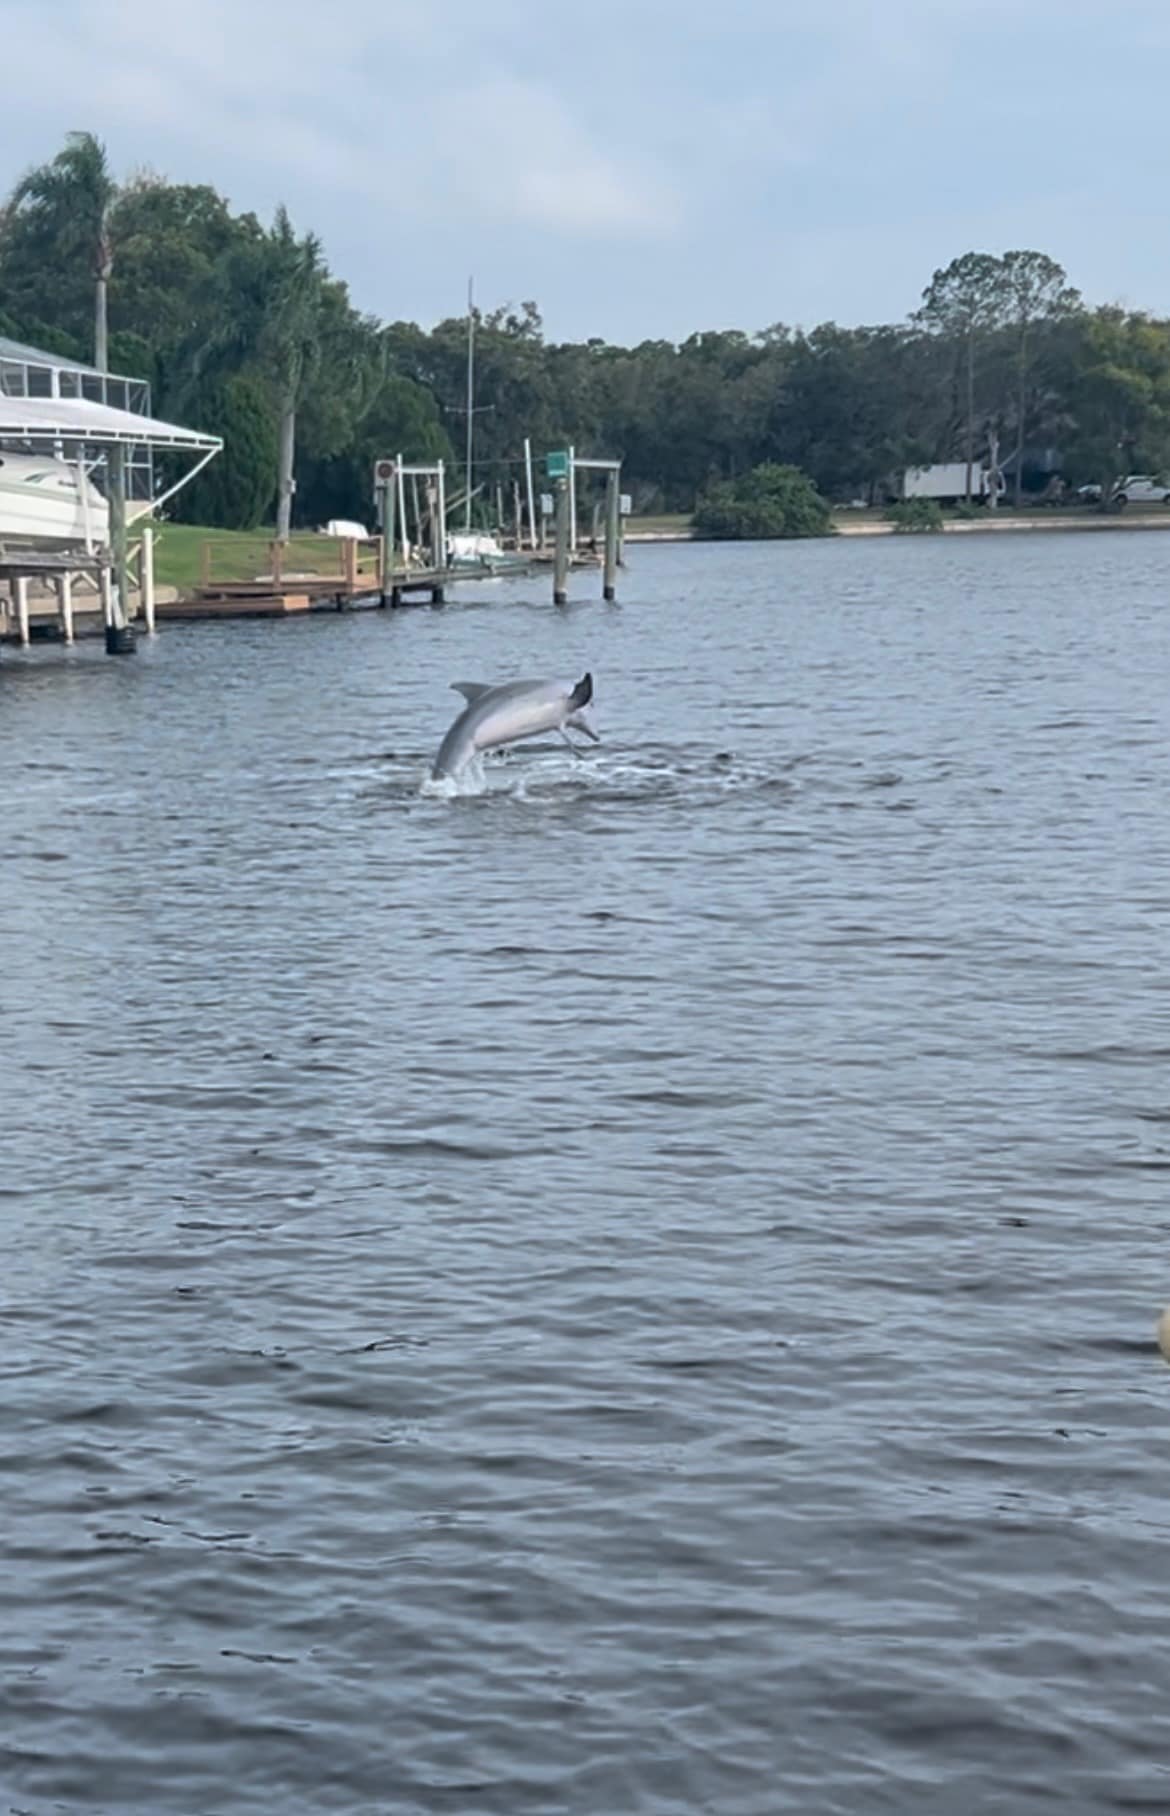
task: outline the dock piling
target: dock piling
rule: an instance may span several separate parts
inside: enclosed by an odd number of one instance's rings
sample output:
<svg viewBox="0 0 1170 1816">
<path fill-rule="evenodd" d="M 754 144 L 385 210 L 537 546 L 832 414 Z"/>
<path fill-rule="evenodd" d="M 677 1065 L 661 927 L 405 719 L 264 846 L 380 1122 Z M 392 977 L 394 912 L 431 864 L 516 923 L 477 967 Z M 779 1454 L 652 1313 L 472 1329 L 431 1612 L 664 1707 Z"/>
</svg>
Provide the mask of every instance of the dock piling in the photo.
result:
<svg viewBox="0 0 1170 1816">
<path fill-rule="evenodd" d="M 29 584 L 26 576 L 18 576 L 13 580 L 14 596 L 17 613 L 20 645 L 28 648 L 30 638 Z"/>
<path fill-rule="evenodd" d="M 446 540 L 444 514 L 445 502 L 441 496 L 440 472 L 428 480 L 427 488 L 431 535 L 431 563 L 436 570 L 442 570 L 446 564 Z"/>
<path fill-rule="evenodd" d="M 405 472 L 402 455 L 396 456 L 397 490 L 397 506 L 401 532 L 403 567 L 408 570 L 410 566 L 411 545 L 410 544 L 406 501 Z"/>
<path fill-rule="evenodd" d="M 391 576 L 394 570 L 397 538 L 397 482 L 394 476 L 386 486 L 384 497 L 383 553 L 384 569 L 383 593 L 391 590 Z M 396 598 L 393 603 L 398 604 Z"/>
<path fill-rule="evenodd" d="M 619 557 L 620 514 L 619 474 L 615 468 L 606 474 L 605 505 L 605 523 L 603 589 L 603 600 L 612 601 L 616 598 L 616 576 Z"/>
<path fill-rule="evenodd" d="M 156 629 L 154 555 L 154 530 L 147 524 L 142 531 L 140 566 L 142 607 L 147 633 L 153 635 Z"/>
<path fill-rule="evenodd" d="M 73 576 L 67 572 L 62 572 L 57 578 L 58 606 L 58 616 L 63 640 L 66 645 L 72 645 L 75 639 L 73 613 Z"/>
<path fill-rule="evenodd" d="M 555 514 L 554 605 L 563 606 L 568 602 L 567 588 L 570 556 L 569 546 L 570 536 L 570 498 L 567 480 L 561 478 L 556 481 Z"/>
<path fill-rule="evenodd" d="M 526 437 L 524 443 L 524 454 L 529 530 L 529 546 L 534 552 L 538 546 L 538 535 L 534 491 L 533 468 L 531 439 Z"/>
<path fill-rule="evenodd" d="M 104 569 L 107 590 L 104 602 L 106 609 L 106 653 L 112 655 L 133 653 L 135 647 L 134 633 L 129 618 L 129 556 L 126 509 L 126 449 L 120 442 L 109 447 L 108 462 L 110 546 L 110 565 Z"/>
</svg>

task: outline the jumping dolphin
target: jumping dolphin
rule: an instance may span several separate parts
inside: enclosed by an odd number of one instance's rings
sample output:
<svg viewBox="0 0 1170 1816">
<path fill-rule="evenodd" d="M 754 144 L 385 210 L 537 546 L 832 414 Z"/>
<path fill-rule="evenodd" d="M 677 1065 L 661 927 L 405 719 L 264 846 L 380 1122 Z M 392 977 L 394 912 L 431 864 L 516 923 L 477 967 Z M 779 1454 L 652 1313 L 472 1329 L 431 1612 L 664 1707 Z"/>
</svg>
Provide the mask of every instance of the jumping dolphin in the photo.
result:
<svg viewBox="0 0 1170 1816">
<path fill-rule="evenodd" d="M 464 681 L 452 685 L 469 703 L 448 730 L 432 767 L 432 779 L 457 777 L 475 756 L 485 750 L 556 731 L 575 749 L 564 728 L 570 725 L 598 743 L 599 737 L 584 713 L 593 695 L 592 675 L 588 672 L 572 689 L 552 680 L 517 681 L 495 686 Z"/>
</svg>

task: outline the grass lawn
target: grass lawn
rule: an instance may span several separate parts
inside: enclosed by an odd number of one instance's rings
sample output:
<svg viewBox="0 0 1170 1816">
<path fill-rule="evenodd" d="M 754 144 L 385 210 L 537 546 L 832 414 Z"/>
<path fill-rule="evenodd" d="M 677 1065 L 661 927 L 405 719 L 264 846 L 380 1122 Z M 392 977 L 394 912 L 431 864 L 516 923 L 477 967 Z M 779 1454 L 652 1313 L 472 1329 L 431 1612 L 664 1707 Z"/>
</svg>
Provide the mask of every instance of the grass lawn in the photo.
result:
<svg viewBox="0 0 1170 1816">
<path fill-rule="evenodd" d="M 249 580 L 272 572 L 271 531 L 234 532 L 193 525 L 165 522 L 155 526 L 155 573 L 158 586 L 174 587 L 187 595 L 201 583 L 203 544 L 211 543 L 213 580 Z M 333 539 L 311 534 L 294 534 L 285 555 L 284 574 L 305 573 L 337 574 L 341 571 L 340 544 Z"/>
<path fill-rule="evenodd" d="M 686 513 L 645 516 L 631 516 L 625 520 L 626 535 L 651 534 L 671 534 L 686 535 L 690 532 L 692 520 L 691 515 Z"/>
</svg>

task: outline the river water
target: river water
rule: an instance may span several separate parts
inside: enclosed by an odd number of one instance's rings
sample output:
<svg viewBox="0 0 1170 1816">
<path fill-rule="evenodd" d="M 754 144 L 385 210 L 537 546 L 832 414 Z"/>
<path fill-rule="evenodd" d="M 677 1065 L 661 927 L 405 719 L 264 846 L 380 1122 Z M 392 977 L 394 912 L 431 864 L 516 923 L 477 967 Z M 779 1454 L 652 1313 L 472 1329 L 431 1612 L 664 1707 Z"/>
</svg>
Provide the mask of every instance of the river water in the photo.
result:
<svg viewBox="0 0 1170 1816">
<path fill-rule="evenodd" d="M 0 655 L 0 746 L 4 750 L 0 1361 L 0 1813 L 201 1816 L 376 1811 L 538 1816 L 1163 1810 L 1170 1804 L 1170 1380 L 1152 1337 L 1170 1290 L 1170 843 L 1170 539 L 1116 534 L 633 549 L 617 607 L 584 575 L 560 614 L 535 582 L 484 584 L 445 609 L 170 629 L 128 662 L 89 646 Z M 554 743 L 486 764 L 483 792 L 446 803 L 419 786 L 458 701 L 450 681 L 589 670 L 603 745 L 579 761 Z"/>
</svg>

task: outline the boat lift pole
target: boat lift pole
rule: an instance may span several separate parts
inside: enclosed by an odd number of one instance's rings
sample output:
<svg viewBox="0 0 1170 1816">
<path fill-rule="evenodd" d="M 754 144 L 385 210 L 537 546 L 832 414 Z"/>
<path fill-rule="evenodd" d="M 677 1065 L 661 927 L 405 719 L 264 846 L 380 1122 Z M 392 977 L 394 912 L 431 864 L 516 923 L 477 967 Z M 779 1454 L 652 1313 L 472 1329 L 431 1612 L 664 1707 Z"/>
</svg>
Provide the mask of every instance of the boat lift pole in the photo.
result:
<svg viewBox="0 0 1170 1816">
<path fill-rule="evenodd" d="M 560 477 L 556 482 L 555 499 L 555 545 L 554 568 L 554 606 L 565 606 L 568 602 L 567 584 L 570 562 L 569 539 L 570 521 L 568 481 Z"/>
<path fill-rule="evenodd" d="M 112 655 L 133 653 L 135 649 L 134 633 L 129 620 L 129 569 L 126 506 L 126 449 L 119 441 L 111 445 L 108 453 L 107 468 L 109 492 L 110 557 L 112 566 L 112 587 L 105 633 L 106 652 Z"/>
<path fill-rule="evenodd" d="M 603 578 L 603 598 L 608 602 L 616 599 L 616 576 L 619 559 L 620 513 L 619 471 L 615 468 L 606 475 L 604 563 Z"/>
<path fill-rule="evenodd" d="M 616 576 L 621 554 L 620 476 L 622 464 L 621 460 L 599 459 L 576 459 L 570 449 L 570 485 L 574 485 L 576 468 L 605 474 L 605 530 L 603 580 L 603 597 L 607 602 L 616 599 Z"/>
<path fill-rule="evenodd" d="M 534 552 L 538 545 L 534 493 L 533 469 L 531 439 L 526 437 L 524 443 L 524 449 L 529 527 L 530 547 Z"/>
</svg>

